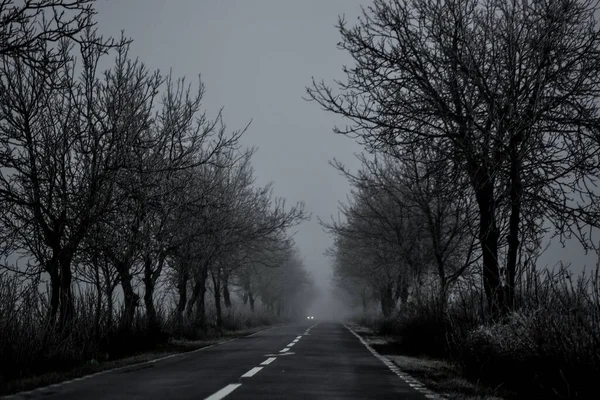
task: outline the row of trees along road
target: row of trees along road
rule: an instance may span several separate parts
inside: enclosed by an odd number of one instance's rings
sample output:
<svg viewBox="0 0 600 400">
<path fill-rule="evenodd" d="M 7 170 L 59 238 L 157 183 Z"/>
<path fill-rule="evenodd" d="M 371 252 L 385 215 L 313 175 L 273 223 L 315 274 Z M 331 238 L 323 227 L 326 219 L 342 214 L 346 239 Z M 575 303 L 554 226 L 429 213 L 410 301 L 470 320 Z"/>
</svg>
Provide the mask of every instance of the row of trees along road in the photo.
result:
<svg viewBox="0 0 600 400">
<path fill-rule="evenodd" d="M 32 365 L 19 347 L 19 338 L 41 339 L 39 351 L 53 353 L 47 347 L 69 337 L 70 350 L 81 359 L 93 355 L 101 341 L 113 334 L 128 335 L 140 324 L 150 332 L 168 329 L 171 334 L 197 336 L 211 326 L 223 326 L 222 304 L 230 310 L 235 293 L 254 310 L 256 298 L 274 314 L 294 316 L 306 306 L 299 299 L 312 285 L 296 251 L 290 229 L 308 217 L 300 203 L 288 207 L 284 200 L 273 196 L 272 184 L 258 187 L 250 161 L 255 149 L 243 149 L 238 141 L 246 129 L 228 131 L 220 113 L 211 118 L 201 109 L 205 89 L 201 81 L 196 85 L 149 68 L 129 54 L 131 40 L 124 37 L 117 40 L 100 36 L 96 30 L 92 0 L 27 0 L 23 2 L 0 2 L 0 260 L 0 293 L 5 297 L 0 308 L 0 359 L 8 360 L 0 374 L 27 371 Z M 214 318 L 207 315 L 207 290 L 213 294 Z M 66 357 L 57 343 L 55 356 Z M 86 336 L 89 325 L 92 338 Z"/>
<path fill-rule="evenodd" d="M 384 313 L 389 314 L 393 301 L 407 298 L 407 281 L 432 268 L 438 278 L 441 299 L 445 298 L 448 288 L 469 266 L 478 266 L 490 315 L 499 316 L 516 307 L 515 289 L 528 250 L 538 247 L 543 236 L 550 234 L 561 239 L 577 238 L 587 250 L 595 247 L 589 230 L 600 225 L 600 201 L 596 186 L 600 170 L 600 146 L 598 100 L 600 85 L 600 31 L 593 15 L 598 12 L 597 2 L 589 0 L 523 0 L 515 1 L 483 0 L 375 0 L 352 27 L 340 18 L 341 48 L 351 54 L 353 65 L 342 69 L 347 79 L 335 82 L 334 88 L 319 80 L 307 89 L 307 99 L 317 102 L 323 109 L 344 116 L 349 126 L 336 128 L 335 132 L 358 139 L 371 154 L 362 158 L 363 169 L 355 175 L 336 164 L 352 182 L 353 190 L 349 205 L 342 208 L 344 220 L 324 224 L 334 233 L 337 274 L 351 290 L 367 286 L 380 297 Z"/>
</svg>

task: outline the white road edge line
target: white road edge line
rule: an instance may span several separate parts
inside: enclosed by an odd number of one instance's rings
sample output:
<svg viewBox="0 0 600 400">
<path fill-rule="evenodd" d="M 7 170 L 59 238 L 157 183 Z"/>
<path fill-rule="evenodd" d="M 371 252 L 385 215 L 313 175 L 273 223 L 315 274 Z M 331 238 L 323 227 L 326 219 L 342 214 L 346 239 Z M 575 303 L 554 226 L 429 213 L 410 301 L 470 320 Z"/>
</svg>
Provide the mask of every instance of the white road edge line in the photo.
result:
<svg viewBox="0 0 600 400">
<path fill-rule="evenodd" d="M 362 344 L 377 358 L 382 362 L 393 372 L 401 379 L 405 382 L 415 390 L 419 392 L 424 394 L 428 399 L 437 400 L 447 400 L 447 398 L 426 388 L 423 384 L 409 375 L 401 371 L 394 363 L 384 356 L 378 353 L 359 335 L 355 332 L 347 325 L 343 324 L 353 335 L 357 337 Z M 416 384 L 422 387 L 416 387 L 415 383 Z"/>
<path fill-rule="evenodd" d="M 253 376 L 259 372 L 264 368 L 262 367 L 254 367 L 240 377 L 243 378 L 249 378 Z"/>
<path fill-rule="evenodd" d="M 268 365 L 275 360 L 276 360 L 276 357 L 270 357 L 268 358 L 259 365 Z"/>
<path fill-rule="evenodd" d="M 204 400 L 220 400 L 222 399 L 231 393 L 239 387 L 242 385 L 238 383 L 239 384 L 229 384 L 223 388 L 211 395 L 205 398 Z"/>
<path fill-rule="evenodd" d="M 138 363 L 126 365 L 119 367 L 105 370 L 86 375 L 73 379 L 55 383 L 53 384 L 40 387 L 27 391 L 18 392 L 13 394 L 0 397 L 0 399 L 5 400 L 26 396 L 52 388 L 58 387 L 79 381 L 89 379 L 97 376 L 130 368 L 138 367 L 143 365 L 152 364 L 164 360 L 176 357 L 192 354 L 236 340 L 243 337 L 252 337 L 266 331 L 284 326 L 287 324 L 279 324 L 261 330 L 249 335 L 241 336 L 219 342 L 188 352 L 177 353 L 154 359 Z"/>
<path fill-rule="evenodd" d="M 285 348 L 281 350 L 280 349 L 280 353 L 282 353 L 286 352 L 290 350 L 287 346 L 286 348 Z"/>
</svg>

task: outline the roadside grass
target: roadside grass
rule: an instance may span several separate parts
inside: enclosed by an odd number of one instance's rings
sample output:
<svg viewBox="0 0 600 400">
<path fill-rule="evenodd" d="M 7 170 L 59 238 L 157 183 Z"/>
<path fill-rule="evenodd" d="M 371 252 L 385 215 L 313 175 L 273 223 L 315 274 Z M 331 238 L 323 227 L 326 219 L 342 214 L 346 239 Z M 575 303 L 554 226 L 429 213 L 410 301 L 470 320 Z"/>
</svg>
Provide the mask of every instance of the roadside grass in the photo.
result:
<svg viewBox="0 0 600 400">
<path fill-rule="evenodd" d="M 348 324 L 351 328 L 365 340 L 373 349 L 393 362 L 400 370 L 421 382 L 424 386 L 449 400 L 504 400 L 515 399 L 514 394 L 501 387 L 495 388 L 487 386 L 480 382 L 473 382 L 465 379 L 460 367 L 450 361 L 422 356 L 413 356 L 403 355 L 403 350 L 392 335 L 381 335 L 369 326 L 357 324 Z"/>
<path fill-rule="evenodd" d="M 242 304 L 233 304 L 224 310 L 221 327 L 216 325 L 215 307 L 207 303 L 203 324 L 194 313 L 179 320 L 169 307 L 157 307 L 156 324 L 150 324 L 143 310 L 138 310 L 130 327 L 121 329 L 121 313 L 107 312 L 107 308 L 98 306 L 98 299 L 93 291 L 79 291 L 74 296 L 73 320 L 71 326 L 62 327 L 48 323 L 47 299 L 35 284 L 23 285 L 17 276 L 0 275 L 0 396 L 54 384 L 107 370 L 131 365 L 174 354 L 188 352 L 232 338 L 248 335 L 284 321 L 271 315 L 263 309 L 250 310 Z"/>
<path fill-rule="evenodd" d="M 34 389 L 114 369 L 126 367 L 134 367 L 139 364 L 172 355 L 183 354 L 233 339 L 249 335 L 271 327 L 272 326 L 257 326 L 257 327 L 231 331 L 224 331 L 213 338 L 198 340 L 171 339 L 166 343 L 158 345 L 153 349 L 112 360 L 103 361 L 92 359 L 78 366 L 62 370 L 53 371 L 37 375 L 7 381 L 0 385 L 0 396 L 13 394 L 18 392 L 34 390 Z"/>
<path fill-rule="evenodd" d="M 495 319 L 484 313 L 483 294 L 464 286 L 455 292 L 457 296 L 442 309 L 434 291 L 430 293 L 423 292 L 401 307 L 389 318 L 373 315 L 358 317 L 354 322 L 365 327 L 358 330 L 380 354 L 394 358 L 399 368 L 419 379 L 432 390 L 457 396 L 494 396 L 509 399 L 545 400 L 588 399 L 598 398 L 597 380 L 600 375 L 600 264 L 593 271 L 575 276 L 563 265 L 558 270 L 531 271 L 526 274 L 516 294 L 514 309 Z M 425 366 L 414 360 L 430 363 Z"/>
<path fill-rule="evenodd" d="M 501 388 L 494 388 L 488 387 L 479 383 L 473 383 L 462 377 L 461 369 L 449 361 L 405 356 L 399 355 L 385 355 L 403 371 L 419 381 L 431 390 L 441 395 L 450 400 L 499 400 L 510 399 L 515 398 Z"/>
</svg>

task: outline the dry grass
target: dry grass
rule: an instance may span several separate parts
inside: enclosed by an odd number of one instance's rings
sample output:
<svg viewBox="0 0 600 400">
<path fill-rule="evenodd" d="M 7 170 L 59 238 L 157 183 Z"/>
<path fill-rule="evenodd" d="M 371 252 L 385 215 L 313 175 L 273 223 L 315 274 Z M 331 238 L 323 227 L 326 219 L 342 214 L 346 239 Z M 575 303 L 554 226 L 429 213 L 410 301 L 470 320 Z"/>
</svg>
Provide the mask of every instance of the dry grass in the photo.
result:
<svg viewBox="0 0 600 400">
<path fill-rule="evenodd" d="M 221 336 L 210 339 L 202 340 L 186 340 L 176 339 L 170 340 L 167 344 L 160 346 L 153 350 L 114 360 L 104 361 L 99 361 L 94 359 L 90 360 L 84 364 L 68 370 L 58 372 L 54 371 L 30 377 L 5 382 L 0 388 L 0 395 L 5 395 L 23 391 L 28 391 L 37 388 L 113 369 L 132 366 L 170 355 L 177 354 L 181 354 L 200 349 L 212 345 L 220 343 L 233 338 L 246 336 L 257 332 L 266 328 L 266 326 L 259 327 L 237 331 L 226 331 Z"/>
<path fill-rule="evenodd" d="M 183 335 L 169 310 L 158 309 L 157 325 L 149 326 L 146 316 L 142 312 L 138 312 L 131 327 L 126 331 L 117 328 L 119 315 L 107 315 L 105 309 L 97 310 L 95 293 L 88 291 L 76 293 L 74 304 L 73 323 L 62 329 L 56 324 L 49 323 L 47 308 L 47 299 L 35 283 L 24 283 L 16 276 L 0 275 L 0 395 L 27 390 L 107 370 L 150 360 L 171 354 L 190 351 L 231 338 L 248 335 L 274 323 L 275 319 L 264 312 L 253 313 L 241 310 L 226 310 L 223 328 L 216 328 L 209 308 L 207 325 L 201 329 L 193 326 L 193 317 L 183 323 L 188 335 Z"/>
<path fill-rule="evenodd" d="M 358 334 L 371 346 L 394 363 L 403 371 L 419 381 L 429 389 L 441 395 L 450 400 L 502 400 L 514 397 L 500 388 L 493 388 L 487 387 L 480 383 L 473 383 L 464 378 L 459 367 L 449 361 L 422 357 L 415 357 L 396 354 L 392 354 L 386 349 L 394 349 L 394 339 L 390 336 L 378 335 L 373 329 L 360 325 L 351 325 L 352 329 Z"/>
<path fill-rule="evenodd" d="M 435 363 L 426 367 L 406 364 L 399 366 L 409 373 L 413 369 L 413 375 L 434 390 L 445 392 L 448 386 L 458 396 L 499 396 L 507 398 L 556 400 L 598 398 L 596 380 L 600 373 L 600 266 L 593 271 L 574 278 L 565 267 L 556 271 L 532 272 L 526 277 L 517 293 L 517 305 L 515 310 L 495 320 L 490 319 L 479 302 L 483 295 L 474 290 L 464 289 L 459 298 L 448 304 L 443 316 L 428 297 L 418 299 L 406 305 L 392 318 L 361 317 L 357 320 L 357 324 L 373 328 L 376 335 L 365 328 L 358 329 L 379 353 L 390 356 L 404 356 L 397 359 L 398 363 L 414 360 L 446 360 L 446 369 Z"/>
<path fill-rule="evenodd" d="M 510 397 L 499 388 L 495 389 L 471 382 L 462 377 L 460 369 L 455 365 L 447 361 L 398 355 L 387 355 L 386 357 L 392 361 L 404 372 L 418 380 L 431 390 L 440 394 L 448 399 L 459 400 L 502 400 Z"/>
</svg>

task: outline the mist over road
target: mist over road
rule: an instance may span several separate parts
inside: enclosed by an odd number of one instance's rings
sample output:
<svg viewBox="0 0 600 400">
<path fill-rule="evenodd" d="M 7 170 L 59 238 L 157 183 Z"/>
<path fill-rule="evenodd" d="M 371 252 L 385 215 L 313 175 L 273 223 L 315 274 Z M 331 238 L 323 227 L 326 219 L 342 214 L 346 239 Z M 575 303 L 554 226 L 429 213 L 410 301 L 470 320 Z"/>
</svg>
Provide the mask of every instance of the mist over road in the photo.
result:
<svg viewBox="0 0 600 400">
<path fill-rule="evenodd" d="M 89 399 L 165 399 L 169 400 L 188 399 L 322 399 L 392 399 L 419 400 L 427 398 L 400 378 L 366 348 L 357 337 L 341 323 L 309 321 L 268 329 L 253 335 L 237 339 L 199 351 L 114 371 L 20 395 L 6 397 L 13 399 L 64 399 L 68 400 Z"/>
</svg>

